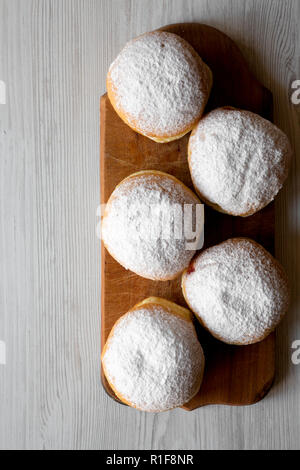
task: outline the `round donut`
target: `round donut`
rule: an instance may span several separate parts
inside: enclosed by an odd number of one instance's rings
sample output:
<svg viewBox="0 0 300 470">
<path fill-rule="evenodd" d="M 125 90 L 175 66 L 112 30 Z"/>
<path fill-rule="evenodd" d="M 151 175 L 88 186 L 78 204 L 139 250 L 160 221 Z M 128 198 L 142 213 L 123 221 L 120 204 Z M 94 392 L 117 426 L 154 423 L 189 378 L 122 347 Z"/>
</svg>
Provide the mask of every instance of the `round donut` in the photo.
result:
<svg viewBox="0 0 300 470">
<path fill-rule="evenodd" d="M 164 299 L 152 297 L 145 300 L 134 307 L 117 321 L 108 338 L 102 353 L 102 364 L 104 373 L 111 387 L 117 396 L 123 403 L 143 411 L 156 412 L 166 411 L 185 404 L 197 394 L 200 388 L 203 376 L 205 360 L 202 348 L 198 340 L 192 320 L 192 314 L 186 309 Z"/>
<path fill-rule="evenodd" d="M 187 267 L 202 239 L 204 222 L 204 215 L 203 206 L 195 194 L 181 182 L 174 177 L 163 172 L 147 170 L 136 173 L 128 177 L 119 184 L 110 197 L 105 209 L 102 221 L 102 238 L 104 245 L 112 256 L 124 267 L 143 277 L 154 280 L 170 280 L 176 278 Z M 190 238 L 188 229 L 197 226 Z"/>
<path fill-rule="evenodd" d="M 209 68 L 202 60 L 189 43 L 175 34 L 161 31 L 154 31 L 143 35 L 129 42 L 110 66 L 107 78 L 107 89 L 110 102 L 121 119 L 135 131 L 157 142 L 163 143 L 178 139 L 193 129 L 201 117 L 208 99 L 212 84 L 212 74 Z"/>
<path fill-rule="evenodd" d="M 188 269 L 183 273 L 182 280 L 183 293 L 187 303 L 202 325 L 216 338 L 226 343 L 238 345 L 252 344 L 261 341 L 274 330 L 288 309 L 290 295 L 287 277 L 283 268 L 262 246 L 252 240 L 245 238 L 233 238 L 203 251 L 192 261 Z"/>
<path fill-rule="evenodd" d="M 193 131 L 189 139 L 188 152 L 189 167 L 195 189 L 203 201 L 218 211 L 233 215 L 246 217 L 255 213 L 271 202 L 278 193 L 287 177 L 292 151 L 288 138 L 282 131 L 269 121 L 254 113 L 229 107 L 225 107 L 211 111 L 201 120 Z"/>
</svg>

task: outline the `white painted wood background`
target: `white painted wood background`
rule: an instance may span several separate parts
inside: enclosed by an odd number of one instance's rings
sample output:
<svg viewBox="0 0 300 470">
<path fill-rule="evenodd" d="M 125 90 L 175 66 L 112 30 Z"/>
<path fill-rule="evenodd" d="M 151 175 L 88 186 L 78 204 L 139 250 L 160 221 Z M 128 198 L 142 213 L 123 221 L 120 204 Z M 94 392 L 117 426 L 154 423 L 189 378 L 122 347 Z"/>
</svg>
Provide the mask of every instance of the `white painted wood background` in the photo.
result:
<svg viewBox="0 0 300 470">
<path fill-rule="evenodd" d="M 300 338 L 300 137 L 299 133 L 300 107 L 290 103 L 291 83 L 300 77 L 300 0 L 0 0 L 0 79 L 7 83 L 7 105 L 1 105 L 0 152 L 0 340 L 7 342 L 7 365 L 0 365 L 0 448 L 79 449 L 300 449 L 300 367 L 291 363 L 291 341 Z M 189 413 L 179 410 L 158 415 L 142 413 L 114 403 L 103 392 L 100 383 L 100 246 L 95 234 L 96 210 L 99 200 L 99 98 L 105 91 L 105 78 L 108 66 L 128 39 L 171 22 L 199 21 L 215 26 L 231 36 L 240 47 L 257 77 L 274 92 L 275 122 L 289 135 L 296 152 L 289 180 L 277 201 L 277 255 L 287 268 L 294 290 L 292 308 L 279 330 L 277 348 L 278 373 L 276 383 L 270 394 L 258 405 L 241 408 L 211 406 Z"/>
</svg>

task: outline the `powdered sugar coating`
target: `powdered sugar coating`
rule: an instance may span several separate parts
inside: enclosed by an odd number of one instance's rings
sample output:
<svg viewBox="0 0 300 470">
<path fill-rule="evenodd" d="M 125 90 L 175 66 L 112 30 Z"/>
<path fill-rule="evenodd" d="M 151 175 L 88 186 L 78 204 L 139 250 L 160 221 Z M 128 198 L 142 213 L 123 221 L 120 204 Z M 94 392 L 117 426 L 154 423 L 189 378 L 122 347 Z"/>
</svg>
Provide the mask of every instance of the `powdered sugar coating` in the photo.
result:
<svg viewBox="0 0 300 470">
<path fill-rule="evenodd" d="M 184 222 L 185 226 L 191 226 L 195 211 L 195 206 L 200 203 L 199 199 L 179 181 L 167 174 L 159 172 L 144 171 L 131 176 L 123 181 L 115 190 L 109 199 L 102 224 L 102 238 L 106 247 L 113 257 L 123 266 L 141 276 L 156 280 L 165 280 L 174 278 L 182 272 L 188 265 L 195 252 L 195 249 L 187 249 L 187 239 L 183 229 L 181 238 L 176 238 L 173 234 L 179 233 L 182 225 L 182 218 L 170 217 L 172 207 L 176 205 L 184 211 L 184 205 L 190 205 L 191 211 L 185 214 Z M 197 239 L 199 239 L 203 230 L 203 219 L 197 227 Z M 169 222 L 171 227 L 170 234 L 162 232 Z"/>
<path fill-rule="evenodd" d="M 200 196 L 219 210 L 235 215 L 249 215 L 259 210 L 273 200 L 276 195 L 281 188 L 287 176 L 292 151 L 287 136 L 273 124 L 256 114 L 231 108 L 221 108 L 211 112 L 201 120 L 191 135 L 189 143 L 189 164 L 194 185 Z"/>
<path fill-rule="evenodd" d="M 204 251 L 193 261 L 188 271 L 184 273 L 182 281 L 184 295 L 190 307 L 199 318 L 202 324 L 215 336 L 226 343 L 237 344 L 250 344 L 261 340 L 275 328 L 287 310 L 289 302 L 289 290 L 287 278 L 283 269 L 275 259 L 262 247 L 250 239 L 237 238 L 228 240 Z"/>
<path fill-rule="evenodd" d="M 102 360 L 106 377 L 118 394 L 133 406 L 141 410 L 158 412 L 167 410 L 182 405 L 190 400 L 198 391 L 201 383 L 204 363 L 202 348 L 197 338 L 193 324 L 169 312 L 159 305 L 153 305 L 151 309 L 142 307 L 132 311 L 123 316 L 117 324 L 108 340 L 106 350 Z"/>
<path fill-rule="evenodd" d="M 147 33 L 129 42 L 111 65 L 108 76 L 108 88 L 109 96 L 117 110 L 126 115 L 127 123 L 145 135 L 158 137 L 173 136 L 189 131 L 191 127 L 200 117 L 207 101 L 211 85 L 211 74 L 208 68 L 188 43 L 178 36 L 171 33 L 157 31 L 155 32 Z M 110 91 L 110 87 L 114 95 L 113 100 Z"/>
</svg>

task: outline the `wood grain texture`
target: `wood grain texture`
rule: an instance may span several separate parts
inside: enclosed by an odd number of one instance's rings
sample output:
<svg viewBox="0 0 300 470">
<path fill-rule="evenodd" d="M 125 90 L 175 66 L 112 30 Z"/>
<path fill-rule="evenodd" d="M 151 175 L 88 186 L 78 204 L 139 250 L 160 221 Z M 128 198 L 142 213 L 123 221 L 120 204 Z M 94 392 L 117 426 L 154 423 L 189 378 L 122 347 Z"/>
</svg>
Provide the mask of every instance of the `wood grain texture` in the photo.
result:
<svg viewBox="0 0 300 470">
<path fill-rule="evenodd" d="M 262 399 L 269 390 L 274 380 L 275 372 L 275 334 L 271 335 L 259 344 L 243 347 L 231 347 L 214 339 L 199 327 L 197 331 L 206 359 L 206 366 L 203 383 L 200 392 L 188 403 L 183 408 L 190 411 L 207 404 L 250 405 Z M 193 190 L 187 159 L 187 148 L 189 135 L 167 144 L 158 144 L 136 133 L 123 123 L 111 106 L 107 94 L 101 97 L 101 158 L 100 162 L 101 188 L 101 203 L 105 204 L 117 184 L 134 172 L 147 169 L 163 171 L 176 177 Z M 253 111 L 272 121 L 273 114 L 273 102 L 271 93 L 254 78 L 236 45 L 229 37 L 212 27 L 197 23 L 182 23 L 162 27 L 162 30 L 178 34 L 190 43 L 212 70 L 214 81 L 210 99 L 205 111 L 223 106 L 232 106 Z M 126 270 L 109 255 L 107 251 L 103 249 L 101 263 L 102 286 L 101 293 L 101 327 L 102 349 L 115 322 L 134 305 L 150 296 L 162 297 L 187 307 L 183 297 L 179 277 L 173 281 L 165 282 L 154 282 L 140 277 Z M 254 239 L 273 252 L 274 248 L 274 203 L 249 218 L 231 217 L 206 208 L 205 238 L 204 249 L 230 238 L 243 235 Z M 105 389 L 112 398 L 119 401 L 109 385 L 102 371 L 102 382 Z"/>
<path fill-rule="evenodd" d="M 300 337 L 299 309 L 300 305 L 300 217 L 299 206 L 300 184 L 300 135 L 299 130 L 300 108 L 290 103 L 291 83 L 300 77 L 300 0 L 0 0 L 0 78 L 7 83 L 8 98 L 5 110 L 0 105 L 0 201 L 0 339 L 7 343 L 7 365 L 0 368 L 0 448 L 81 449 L 277 449 L 300 449 L 300 406 L 299 401 L 300 367 L 291 363 L 291 343 Z M 277 375 L 275 385 L 265 399 L 255 406 L 238 408 L 210 406 L 188 413 L 180 409 L 158 415 L 141 413 L 113 402 L 106 396 L 99 382 L 100 368 L 100 244 L 95 234 L 96 211 L 99 201 L 99 98 L 105 91 L 105 78 L 108 67 L 127 40 L 141 33 L 172 23 L 187 21 L 207 23 L 226 33 L 237 43 L 256 77 L 274 94 L 274 120 L 289 136 L 296 152 L 288 183 L 276 201 L 276 253 L 286 267 L 294 288 L 292 308 L 277 333 Z"/>
</svg>

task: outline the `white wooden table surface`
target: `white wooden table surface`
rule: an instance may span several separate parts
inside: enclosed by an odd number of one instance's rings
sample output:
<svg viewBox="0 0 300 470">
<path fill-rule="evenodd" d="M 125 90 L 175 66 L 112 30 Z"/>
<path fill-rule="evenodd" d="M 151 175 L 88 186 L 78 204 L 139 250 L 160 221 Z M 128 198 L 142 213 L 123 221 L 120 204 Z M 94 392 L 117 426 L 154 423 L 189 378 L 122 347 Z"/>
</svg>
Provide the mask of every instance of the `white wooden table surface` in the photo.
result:
<svg viewBox="0 0 300 470">
<path fill-rule="evenodd" d="M 6 105 L 0 105 L 0 341 L 6 342 L 6 365 L 0 365 L 0 448 L 83 449 L 300 449 L 300 367 L 291 362 L 291 343 L 300 337 L 300 131 L 300 106 L 291 102 L 291 84 L 300 77 L 300 0 L 0 0 L 0 77 L 7 85 Z M 99 199 L 99 97 L 105 90 L 105 78 L 108 67 L 127 40 L 141 33 L 170 23 L 187 21 L 205 22 L 222 30 L 237 42 L 257 77 L 274 93 L 275 121 L 289 136 L 296 151 L 288 183 L 277 201 L 277 255 L 287 269 L 294 288 L 292 308 L 278 331 L 277 353 L 278 371 L 275 385 L 267 397 L 255 406 L 239 408 L 211 406 L 189 413 L 179 409 L 159 415 L 142 413 L 115 403 L 106 396 L 100 385 L 100 245 L 95 232 Z"/>
</svg>

